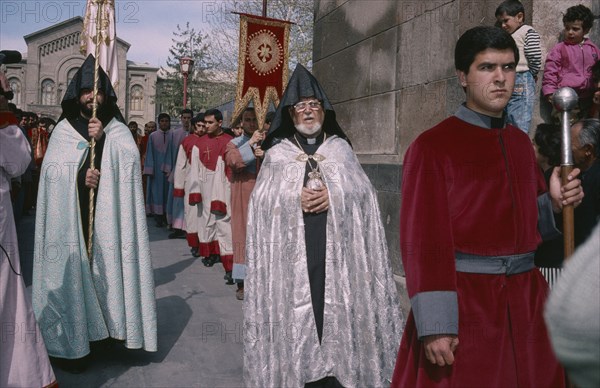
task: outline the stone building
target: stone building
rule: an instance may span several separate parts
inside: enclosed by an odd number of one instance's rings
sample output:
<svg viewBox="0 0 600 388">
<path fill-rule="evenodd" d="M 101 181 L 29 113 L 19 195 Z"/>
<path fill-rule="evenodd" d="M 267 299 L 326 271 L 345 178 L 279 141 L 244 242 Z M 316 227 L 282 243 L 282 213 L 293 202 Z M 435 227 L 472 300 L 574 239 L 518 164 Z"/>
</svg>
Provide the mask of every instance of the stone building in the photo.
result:
<svg viewBox="0 0 600 388">
<path fill-rule="evenodd" d="M 415 137 L 454 112 L 464 100 L 464 94 L 457 81 L 454 68 L 454 46 L 460 35 L 468 29 L 477 25 L 495 25 L 494 13 L 501 0 L 455 0 L 447 1 L 397 0 L 315 0 L 315 25 L 313 47 L 313 72 L 323 85 L 336 110 L 338 120 L 350 138 L 364 168 L 377 190 L 395 275 L 401 289 L 404 288 L 404 274 L 400 258 L 399 233 L 400 186 L 402 174 L 402 159 L 407 148 Z M 591 8 L 595 15 L 600 14 L 600 2 L 596 0 L 522 0 L 526 10 L 525 22 L 535 28 L 541 35 L 543 55 L 557 42 L 562 28 L 562 14 L 568 7 L 582 3 Z M 538 103 L 535 108 L 533 128 L 541 121 L 546 107 Z M 596 19 L 595 25 L 589 36 L 596 44 L 600 43 L 600 20 Z M 408 308 L 408 300 L 404 297 L 403 308 Z M 541 73 L 538 82 L 538 92 L 541 87 Z"/>
<path fill-rule="evenodd" d="M 57 119 L 62 111 L 60 104 L 70 81 L 86 58 L 80 52 L 80 36 L 83 26 L 83 18 L 76 17 L 24 36 L 28 48 L 21 63 L 7 65 L 7 78 L 15 96 L 12 101 L 23 111 L 32 111 L 39 115 Z M 119 81 L 115 88 L 118 98 L 118 105 L 126 120 L 136 120 L 140 125 L 155 119 L 155 106 L 154 99 L 158 68 L 143 64 L 137 64 L 126 59 L 130 44 L 117 37 L 117 52 L 119 75 Z"/>
</svg>

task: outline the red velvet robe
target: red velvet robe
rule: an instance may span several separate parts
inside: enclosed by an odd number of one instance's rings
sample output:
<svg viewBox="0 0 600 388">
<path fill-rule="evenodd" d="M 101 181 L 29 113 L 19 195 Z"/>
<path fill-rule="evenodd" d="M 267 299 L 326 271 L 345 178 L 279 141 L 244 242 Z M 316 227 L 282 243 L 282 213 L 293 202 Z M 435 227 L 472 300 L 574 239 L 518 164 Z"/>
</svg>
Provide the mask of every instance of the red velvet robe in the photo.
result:
<svg viewBox="0 0 600 388">
<path fill-rule="evenodd" d="M 453 366 L 440 367 L 432 364 L 425 358 L 423 343 L 418 337 L 412 310 L 402 338 L 392 383 L 392 387 L 534 387 L 562 386 L 564 377 L 551 349 L 542 315 L 544 304 L 548 291 L 546 283 L 537 268 L 514 276 L 465 273 L 455 271 L 455 252 L 491 256 L 519 254 L 535 251 L 540 239 L 537 229 L 537 197 L 547 189 L 537 164 L 530 139 L 516 127 L 493 129 L 479 127 L 452 116 L 421 135 L 410 147 L 405 156 L 402 187 L 401 236 L 402 256 L 410 299 L 421 293 L 436 291 L 456 293 L 458 301 L 458 345 Z M 431 328 L 441 334 L 448 333 L 444 327 Z"/>
</svg>

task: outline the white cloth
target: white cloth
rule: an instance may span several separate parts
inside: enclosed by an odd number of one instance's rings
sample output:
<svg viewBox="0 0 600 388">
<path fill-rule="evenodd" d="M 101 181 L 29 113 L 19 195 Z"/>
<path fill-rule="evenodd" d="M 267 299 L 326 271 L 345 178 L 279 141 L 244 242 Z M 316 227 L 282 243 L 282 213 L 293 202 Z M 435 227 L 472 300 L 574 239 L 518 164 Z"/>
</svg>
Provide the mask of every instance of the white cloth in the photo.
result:
<svg viewBox="0 0 600 388">
<path fill-rule="evenodd" d="M 545 308 L 545 317 L 549 332 L 551 341 L 557 357 L 564 366 L 572 382 L 578 387 L 600 387 L 600 223 L 593 231 L 588 239 L 564 265 L 561 275 L 553 288 Z"/>
<path fill-rule="evenodd" d="M 184 198 L 183 196 L 184 206 L 185 230 L 187 234 L 194 234 L 198 232 L 198 220 L 200 216 L 199 207 L 198 205 L 190 205 L 189 201 L 189 197 L 191 186 L 191 182 L 190 175 L 191 171 L 190 162 L 183 146 L 180 144 L 173 176 L 174 176 L 174 186 L 175 192 L 184 191 Z"/>
<path fill-rule="evenodd" d="M 201 215 L 198 219 L 197 230 L 200 243 L 200 255 L 207 257 L 205 247 L 218 243 L 219 251 L 221 256 L 233 256 L 233 250 L 231 228 L 230 182 L 225 173 L 225 163 L 222 157 L 218 155 L 215 172 L 205 167 L 200 158 L 200 149 L 195 145 L 192 149 L 190 178 L 191 182 L 190 195 L 201 193 L 202 202 L 198 204 Z"/>
<path fill-rule="evenodd" d="M 114 119 L 104 129 L 106 135 L 101 164 L 101 175 L 98 188 L 94 222 L 93 259 L 90 267 L 82 229 L 77 190 L 77 171 L 85 160 L 88 151 L 87 142 L 65 119 L 58 123 L 50 140 L 41 171 L 37 207 L 34 256 L 33 291 L 33 306 L 50 355 L 70 359 L 80 358 L 89 353 L 89 342 L 109 337 L 125 340 L 125 346 L 133 349 L 142 348 L 148 351 L 157 351 L 156 310 L 153 275 L 141 180 L 141 172 L 139 152 L 127 126 Z"/>
<path fill-rule="evenodd" d="M 0 322 L 2 326 L 0 345 L 0 387 L 44 387 L 56 380 L 50 364 L 44 342 L 35 319 L 31 303 L 21 276 L 16 275 L 21 273 L 18 244 L 10 195 L 11 178 L 19 176 L 24 173 L 31 160 L 31 150 L 28 142 L 18 126 L 10 125 L 0 129 L 0 245 L 5 249 L 8 256 L 0 249 Z"/>
<path fill-rule="evenodd" d="M 344 387 L 378 387 L 389 386 L 404 325 L 391 268 L 376 193 L 347 142 L 333 135 L 325 141 L 316 152 L 326 158 L 319 165 L 329 191 L 330 204 L 327 216 L 327 237 L 323 339 L 319 342 L 312 305 L 306 257 L 305 231 L 300 196 L 307 162 L 295 159 L 302 151 L 287 139 L 268 150 L 251 197 L 248 211 L 244 319 L 244 380 L 247 387 L 303 387 L 305 383 L 334 375 Z"/>
</svg>

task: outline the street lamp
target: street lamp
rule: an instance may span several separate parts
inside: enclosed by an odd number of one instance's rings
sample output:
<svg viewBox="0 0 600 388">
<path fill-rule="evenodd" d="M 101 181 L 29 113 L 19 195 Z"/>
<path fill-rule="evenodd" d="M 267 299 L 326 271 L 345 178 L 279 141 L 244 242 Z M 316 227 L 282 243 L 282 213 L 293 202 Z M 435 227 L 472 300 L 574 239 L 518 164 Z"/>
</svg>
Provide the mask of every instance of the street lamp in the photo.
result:
<svg viewBox="0 0 600 388">
<path fill-rule="evenodd" d="M 193 67 L 194 62 L 192 58 L 186 56 L 179 59 L 180 63 L 180 69 L 183 75 L 184 80 L 183 93 L 183 108 L 186 109 L 187 105 L 187 84 L 188 76 L 190 72 Z"/>
</svg>

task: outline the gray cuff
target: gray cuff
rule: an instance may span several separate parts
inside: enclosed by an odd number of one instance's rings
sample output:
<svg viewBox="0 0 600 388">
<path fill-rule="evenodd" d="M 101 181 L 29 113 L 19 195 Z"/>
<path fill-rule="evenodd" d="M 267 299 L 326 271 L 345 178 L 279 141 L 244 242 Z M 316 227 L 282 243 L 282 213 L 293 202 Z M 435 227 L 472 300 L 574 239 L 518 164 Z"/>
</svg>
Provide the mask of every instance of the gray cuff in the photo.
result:
<svg viewBox="0 0 600 388">
<path fill-rule="evenodd" d="M 411 300 L 412 310 L 416 325 L 419 339 L 425 336 L 445 334 L 454 335 L 458 335 L 458 305 L 456 292 L 452 291 L 430 291 L 416 294 Z"/>
<path fill-rule="evenodd" d="M 548 241 L 557 238 L 563 234 L 557 229 L 556 225 L 550 196 L 548 192 L 541 195 L 537 197 L 538 215 L 538 230 L 540 234 L 543 241 Z"/>
<path fill-rule="evenodd" d="M 238 148 L 239 151 L 245 164 L 248 165 L 252 162 L 255 161 L 254 151 L 250 145 L 249 142 L 246 142 Z"/>
</svg>

